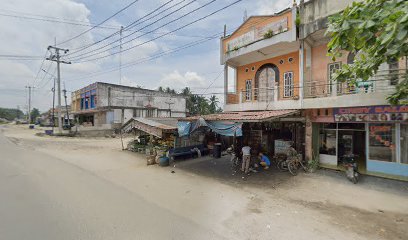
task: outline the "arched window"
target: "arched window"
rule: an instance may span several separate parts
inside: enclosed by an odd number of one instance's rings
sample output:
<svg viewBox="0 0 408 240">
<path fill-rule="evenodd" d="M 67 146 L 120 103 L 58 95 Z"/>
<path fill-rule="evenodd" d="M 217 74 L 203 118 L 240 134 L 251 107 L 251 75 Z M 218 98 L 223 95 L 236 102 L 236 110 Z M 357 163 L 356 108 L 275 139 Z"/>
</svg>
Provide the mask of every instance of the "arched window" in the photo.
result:
<svg viewBox="0 0 408 240">
<path fill-rule="evenodd" d="M 260 101 L 273 101 L 274 97 L 274 88 L 278 86 L 279 80 L 279 70 L 277 66 L 273 64 L 265 64 L 258 69 L 255 76 L 255 94 L 254 99 Z"/>
</svg>

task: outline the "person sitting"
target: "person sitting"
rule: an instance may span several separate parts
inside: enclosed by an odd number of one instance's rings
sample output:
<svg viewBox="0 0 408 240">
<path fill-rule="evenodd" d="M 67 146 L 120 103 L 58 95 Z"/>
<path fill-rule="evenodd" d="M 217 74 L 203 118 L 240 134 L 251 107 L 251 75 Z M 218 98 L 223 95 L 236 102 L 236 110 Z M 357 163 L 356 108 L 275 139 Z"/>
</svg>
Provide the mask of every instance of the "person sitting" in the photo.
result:
<svg viewBox="0 0 408 240">
<path fill-rule="evenodd" d="M 263 153 L 259 153 L 260 160 L 260 164 L 266 171 L 269 168 L 271 163 L 270 164 L 270 159 L 265 155 Z"/>
</svg>

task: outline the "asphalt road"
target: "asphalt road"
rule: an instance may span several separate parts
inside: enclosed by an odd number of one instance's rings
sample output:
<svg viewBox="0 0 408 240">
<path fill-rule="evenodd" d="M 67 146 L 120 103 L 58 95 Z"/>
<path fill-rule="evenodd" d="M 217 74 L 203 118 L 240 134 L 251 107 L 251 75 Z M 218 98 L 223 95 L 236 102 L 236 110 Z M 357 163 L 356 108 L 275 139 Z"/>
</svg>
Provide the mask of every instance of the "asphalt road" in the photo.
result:
<svg viewBox="0 0 408 240">
<path fill-rule="evenodd" d="M 223 239 L 212 231 L 160 207 L 134 193 L 101 178 L 93 174 L 59 159 L 36 151 L 15 143 L 3 136 L 0 128 L 0 239 L 13 240 L 79 239 L 144 239 Z"/>
</svg>

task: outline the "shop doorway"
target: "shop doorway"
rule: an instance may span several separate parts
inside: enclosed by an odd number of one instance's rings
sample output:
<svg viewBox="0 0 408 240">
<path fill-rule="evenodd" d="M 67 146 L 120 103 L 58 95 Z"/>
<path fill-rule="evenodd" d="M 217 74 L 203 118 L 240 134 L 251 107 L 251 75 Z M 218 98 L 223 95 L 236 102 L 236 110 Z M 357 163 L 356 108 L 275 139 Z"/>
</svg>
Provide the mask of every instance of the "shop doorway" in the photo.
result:
<svg viewBox="0 0 408 240">
<path fill-rule="evenodd" d="M 366 137 L 365 128 L 364 124 L 352 124 L 354 125 L 346 124 L 338 124 L 337 153 L 337 161 L 339 166 L 343 165 L 342 164 L 342 159 L 344 155 L 353 154 L 360 170 L 365 171 L 366 169 Z"/>
</svg>

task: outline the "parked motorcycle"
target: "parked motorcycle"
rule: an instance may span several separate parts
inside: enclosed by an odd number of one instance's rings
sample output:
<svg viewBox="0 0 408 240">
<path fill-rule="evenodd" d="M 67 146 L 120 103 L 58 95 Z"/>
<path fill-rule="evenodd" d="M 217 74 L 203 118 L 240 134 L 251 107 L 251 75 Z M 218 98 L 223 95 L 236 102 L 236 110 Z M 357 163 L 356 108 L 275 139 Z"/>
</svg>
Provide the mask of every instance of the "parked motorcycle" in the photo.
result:
<svg viewBox="0 0 408 240">
<path fill-rule="evenodd" d="M 346 172 L 346 176 L 349 180 L 355 184 L 357 183 L 359 179 L 358 166 L 355 160 L 356 155 L 352 154 L 348 154 L 350 155 L 344 155 L 342 158 L 344 168 L 345 166 Z"/>
</svg>

